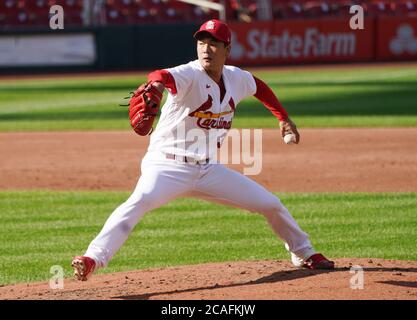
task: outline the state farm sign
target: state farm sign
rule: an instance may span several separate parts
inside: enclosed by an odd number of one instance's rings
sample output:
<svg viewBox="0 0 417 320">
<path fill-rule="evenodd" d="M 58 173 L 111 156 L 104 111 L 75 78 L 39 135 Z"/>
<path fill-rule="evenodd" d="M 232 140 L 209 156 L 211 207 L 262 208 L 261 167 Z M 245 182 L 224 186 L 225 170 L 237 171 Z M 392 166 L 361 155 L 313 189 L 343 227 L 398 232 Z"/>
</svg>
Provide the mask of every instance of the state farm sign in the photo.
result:
<svg viewBox="0 0 417 320">
<path fill-rule="evenodd" d="M 281 35 L 272 35 L 255 29 L 249 32 L 247 36 L 248 50 L 247 57 L 251 59 L 256 59 L 260 57 L 273 58 L 294 58 L 314 56 L 314 57 L 334 55 L 341 56 L 339 55 L 351 56 L 355 54 L 356 42 L 356 36 L 352 33 L 336 33 L 322 34 L 317 28 L 307 28 L 303 36 L 294 35 L 288 30 L 284 30 Z"/>
<path fill-rule="evenodd" d="M 250 24 L 231 24 L 232 31 L 232 48 L 230 62 L 251 65 L 267 63 L 315 61 L 351 61 L 371 59 L 373 55 L 373 43 L 372 39 L 373 23 L 368 23 L 369 30 L 350 30 L 347 19 L 347 27 L 343 20 L 315 20 L 311 21 L 297 21 Z"/>
</svg>

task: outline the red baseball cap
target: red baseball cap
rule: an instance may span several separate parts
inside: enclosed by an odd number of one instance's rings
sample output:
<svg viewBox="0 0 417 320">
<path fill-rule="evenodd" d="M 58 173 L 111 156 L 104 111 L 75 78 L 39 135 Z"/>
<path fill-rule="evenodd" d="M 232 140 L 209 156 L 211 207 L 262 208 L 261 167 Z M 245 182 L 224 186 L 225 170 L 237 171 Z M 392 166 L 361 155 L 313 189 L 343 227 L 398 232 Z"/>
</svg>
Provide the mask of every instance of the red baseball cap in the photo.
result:
<svg viewBox="0 0 417 320">
<path fill-rule="evenodd" d="M 215 19 L 212 19 L 207 21 L 201 25 L 200 29 L 194 34 L 194 38 L 196 38 L 197 40 L 198 35 L 204 32 L 207 32 L 211 34 L 214 38 L 227 44 L 228 46 L 231 42 L 231 32 L 229 28 L 226 23 L 223 22 Z"/>
</svg>

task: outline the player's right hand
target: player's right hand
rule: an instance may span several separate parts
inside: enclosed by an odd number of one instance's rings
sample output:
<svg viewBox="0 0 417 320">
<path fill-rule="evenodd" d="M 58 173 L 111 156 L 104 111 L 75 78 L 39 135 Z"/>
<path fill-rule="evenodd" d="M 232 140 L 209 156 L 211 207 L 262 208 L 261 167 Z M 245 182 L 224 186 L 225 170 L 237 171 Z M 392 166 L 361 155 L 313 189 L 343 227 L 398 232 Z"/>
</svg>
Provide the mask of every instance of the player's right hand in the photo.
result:
<svg viewBox="0 0 417 320">
<path fill-rule="evenodd" d="M 294 134 L 296 138 L 295 143 L 298 144 L 300 140 L 300 135 L 294 122 L 288 117 L 287 119 L 279 122 L 280 129 L 282 137 L 283 137 L 288 134 L 292 133 Z"/>
</svg>

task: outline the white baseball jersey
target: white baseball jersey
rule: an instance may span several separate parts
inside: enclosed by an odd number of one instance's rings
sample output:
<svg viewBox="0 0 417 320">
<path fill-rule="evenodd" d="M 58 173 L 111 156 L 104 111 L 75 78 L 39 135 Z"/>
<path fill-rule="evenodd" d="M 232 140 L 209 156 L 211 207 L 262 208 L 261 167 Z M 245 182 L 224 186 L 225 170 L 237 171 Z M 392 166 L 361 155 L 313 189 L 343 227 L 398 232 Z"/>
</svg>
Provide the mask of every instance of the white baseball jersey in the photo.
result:
<svg viewBox="0 0 417 320">
<path fill-rule="evenodd" d="M 224 65 L 222 74 L 224 85 L 226 90 L 224 98 L 220 102 L 220 89 L 218 84 L 208 75 L 197 59 L 196 60 L 173 68 L 165 69 L 174 77 L 177 90 L 177 94 L 169 93 L 166 102 L 162 108 L 160 119 L 151 137 L 148 151 L 160 151 L 181 156 L 191 157 L 197 160 L 212 159 L 231 126 L 237 104 L 243 99 L 256 93 L 256 84 L 252 74 L 237 67 Z"/>
</svg>

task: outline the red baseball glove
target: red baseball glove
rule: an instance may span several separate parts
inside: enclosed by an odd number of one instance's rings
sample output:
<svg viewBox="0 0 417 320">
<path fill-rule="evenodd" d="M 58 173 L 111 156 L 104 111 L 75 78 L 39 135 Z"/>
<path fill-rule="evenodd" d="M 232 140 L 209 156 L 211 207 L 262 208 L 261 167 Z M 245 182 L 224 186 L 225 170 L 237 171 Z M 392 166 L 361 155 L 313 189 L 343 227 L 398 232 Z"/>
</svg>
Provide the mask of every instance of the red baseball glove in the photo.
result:
<svg viewBox="0 0 417 320">
<path fill-rule="evenodd" d="M 142 85 L 135 91 L 130 99 L 129 104 L 129 116 L 131 125 L 133 129 L 138 135 L 145 136 L 151 132 L 153 123 L 159 109 L 162 97 L 162 93 L 149 82 Z"/>
</svg>

